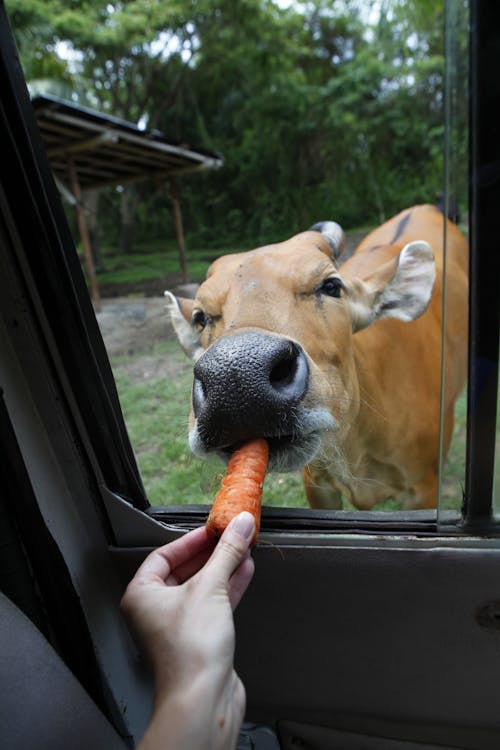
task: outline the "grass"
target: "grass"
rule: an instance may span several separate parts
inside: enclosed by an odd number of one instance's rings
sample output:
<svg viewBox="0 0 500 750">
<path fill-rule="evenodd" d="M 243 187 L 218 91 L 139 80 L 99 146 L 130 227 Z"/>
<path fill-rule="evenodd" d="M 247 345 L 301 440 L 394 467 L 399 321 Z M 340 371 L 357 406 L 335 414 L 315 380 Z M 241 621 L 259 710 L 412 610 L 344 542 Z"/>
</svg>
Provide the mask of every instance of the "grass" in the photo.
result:
<svg viewBox="0 0 500 750">
<path fill-rule="evenodd" d="M 441 508 L 448 509 L 460 510 L 465 479 L 466 430 L 467 422 L 467 400 L 465 391 L 455 404 L 455 420 L 453 437 L 442 474 L 441 499 Z"/>
<path fill-rule="evenodd" d="M 103 265 L 96 274 L 98 284 L 109 287 L 127 284 L 140 287 L 142 283 L 158 280 L 162 282 L 167 278 L 180 280 L 181 272 L 178 250 L 174 248 L 161 250 L 145 248 L 133 253 L 125 255 L 120 255 L 112 251 L 105 252 Z M 201 282 L 205 277 L 207 269 L 213 259 L 225 251 L 219 250 L 208 251 L 204 248 L 190 248 L 186 254 L 189 276 L 192 282 Z"/>
<path fill-rule="evenodd" d="M 180 350 L 176 342 L 167 342 L 155 348 L 153 354 L 164 361 L 165 367 L 160 376 L 153 379 L 138 374 L 136 369 L 132 372 L 130 357 L 114 358 L 112 363 L 122 406 L 131 440 L 150 501 L 154 505 L 211 503 L 219 484 L 224 465 L 216 459 L 205 461 L 193 457 L 187 445 L 187 417 L 189 408 L 192 371 L 192 364 Z M 464 472 L 466 403 L 463 396 L 458 403 L 454 438 L 443 477 L 442 508 L 459 509 Z M 263 499 L 266 505 L 286 507 L 307 507 L 300 472 L 289 474 L 271 474 L 266 477 Z M 394 510 L 399 508 L 398 503 L 390 500 L 376 508 L 382 510 Z"/>
<path fill-rule="evenodd" d="M 140 285 L 143 281 L 162 280 L 168 277 L 174 277 L 180 274 L 179 261 L 177 257 L 170 256 L 166 253 L 152 253 L 147 255 L 132 255 L 112 257 L 106 261 L 105 269 L 101 269 L 97 274 L 98 284 L 135 284 Z M 208 261 L 201 259 L 189 261 L 189 268 L 190 278 L 194 281 L 201 281 L 205 275 Z"/>
</svg>

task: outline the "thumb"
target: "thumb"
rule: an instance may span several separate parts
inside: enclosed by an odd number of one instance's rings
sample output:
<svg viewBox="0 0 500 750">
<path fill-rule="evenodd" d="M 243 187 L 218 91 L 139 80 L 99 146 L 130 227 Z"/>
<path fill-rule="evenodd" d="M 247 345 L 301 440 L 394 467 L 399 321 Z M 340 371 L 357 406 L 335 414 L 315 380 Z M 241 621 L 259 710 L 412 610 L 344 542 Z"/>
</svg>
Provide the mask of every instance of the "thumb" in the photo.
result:
<svg viewBox="0 0 500 750">
<path fill-rule="evenodd" d="M 216 583 L 222 583 L 227 584 L 231 576 L 238 567 L 246 555 L 255 533 L 255 520 L 251 513 L 245 511 L 234 517 L 222 535 L 206 567 L 207 572 L 216 579 Z"/>
</svg>

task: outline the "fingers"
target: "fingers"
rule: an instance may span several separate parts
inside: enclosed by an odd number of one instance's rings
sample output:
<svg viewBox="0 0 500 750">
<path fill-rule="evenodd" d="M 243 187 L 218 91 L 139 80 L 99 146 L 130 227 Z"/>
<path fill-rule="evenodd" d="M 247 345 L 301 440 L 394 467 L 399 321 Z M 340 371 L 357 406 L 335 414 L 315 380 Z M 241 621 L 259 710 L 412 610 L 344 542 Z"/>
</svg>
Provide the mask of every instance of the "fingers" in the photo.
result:
<svg viewBox="0 0 500 750">
<path fill-rule="evenodd" d="M 165 584 L 168 586 L 182 584 L 193 576 L 202 569 L 212 554 L 214 545 L 211 543 L 208 549 L 203 550 L 190 559 L 174 568 L 165 580 Z"/>
<path fill-rule="evenodd" d="M 170 586 L 182 583 L 197 573 L 206 565 L 208 576 L 215 586 L 222 584 L 227 588 L 232 608 L 237 606 L 253 575 L 253 563 L 250 558 L 244 561 L 255 532 L 255 522 L 253 516 L 246 511 L 234 518 L 225 531 L 214 551 L 213 542 L 207 534 L 205 527 L 199 527 L 176 540 L 161 547 L 149 554 L 137 571 L 131 583 L 132 587 L 146 583 L 162 583 Z"/>
<path fill-rule="evenodd" d="M 244 594 L 253 577 L 255 568 L 254 561 L 249 555 L 238 567 L 230 579 L 228 585 L 228 594 L 231 607 L 234 612 Z"/>
<path fill-rule="evenodd" d="M 205 568 L 207 575 L 211 576 L 215 585 L 222 584 L 226 586 L 230 578 L 245 557 L 253 538 L 255 530 L 255 521 L 252 515 L 245 511 L 234 518 L 223 533 L 215 549 Z"/>
<path fill-rule="evenodd" d="M 180 581 L 184 580 L 199 570 L 205 562 L 214 545 L 209 538 L 204 527 L 199 527 L 172 542 L 157 549 L 150 553 L 139 568 L 133 579 L 137 582 L 164 582 L 174 583 L 171 578 L 172 573 L 177 578 L 176 572 L 181 572 Z"/>
</svg>

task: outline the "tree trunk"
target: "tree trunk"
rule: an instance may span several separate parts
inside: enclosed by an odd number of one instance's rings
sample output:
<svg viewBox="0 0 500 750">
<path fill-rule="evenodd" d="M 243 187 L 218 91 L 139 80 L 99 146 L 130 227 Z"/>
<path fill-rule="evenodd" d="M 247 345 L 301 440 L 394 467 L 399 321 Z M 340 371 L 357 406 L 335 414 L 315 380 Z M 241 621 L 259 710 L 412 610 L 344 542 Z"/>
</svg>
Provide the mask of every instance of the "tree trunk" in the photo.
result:
<svg viewBox="0 0 500 750">
<path fill-rule="evenodd" d="M 121 194 L 120 209 L 121 220 L 120 241 L 120 254 L 130 254 L 133 250 L 133 245 L 136 216 L 136 211 L 139 199 L 138 193 L 134 186 L 130 185 L 124 188 Z"/>
<path fill-rule="evenodd" d="M 100 232 L 98 212 L 99 204 L 99 198 L 100 192 L 96 189 L 83 191 L 83 202 L 87 226 L 95 264 L 97 270 L 104 268 L 103 258 L 100 249 Z"/>
<path fill-rule="evenodd" d="M 171 201 L 174 221 L 179 251 L 179 257 L 183 283 L 188 283 L 189 279 L 188 274 L 185 243 L 181 209 L 179 199 L 177 184 L 177 182 L 174 177 L 171 177 L 169 181 L 169 197 Z"/>
</svg>

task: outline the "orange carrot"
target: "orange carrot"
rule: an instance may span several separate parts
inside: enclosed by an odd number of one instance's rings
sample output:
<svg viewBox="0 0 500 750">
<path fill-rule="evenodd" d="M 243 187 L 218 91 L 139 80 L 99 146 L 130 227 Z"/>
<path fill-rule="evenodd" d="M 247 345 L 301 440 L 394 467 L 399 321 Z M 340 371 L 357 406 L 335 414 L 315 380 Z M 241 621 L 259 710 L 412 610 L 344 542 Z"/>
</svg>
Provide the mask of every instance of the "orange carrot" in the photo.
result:
<svg viewBox="0 0 500 750">
<path fill-rule="evenodd" d="M 231 520 L 242 511 L 249 511 L 255 517 L 256 529 L 252 544 L 256 542 L 260 526 L 261 505 L 263 484 L 267 467 L 268 457 L 268 444 L 265 439 L 257 438 L 246 443 L 232 454 L 227 469 L 207 520 L 206 527 L 210 536 L 217 538 L 221 535 Z"/>
</svg>

